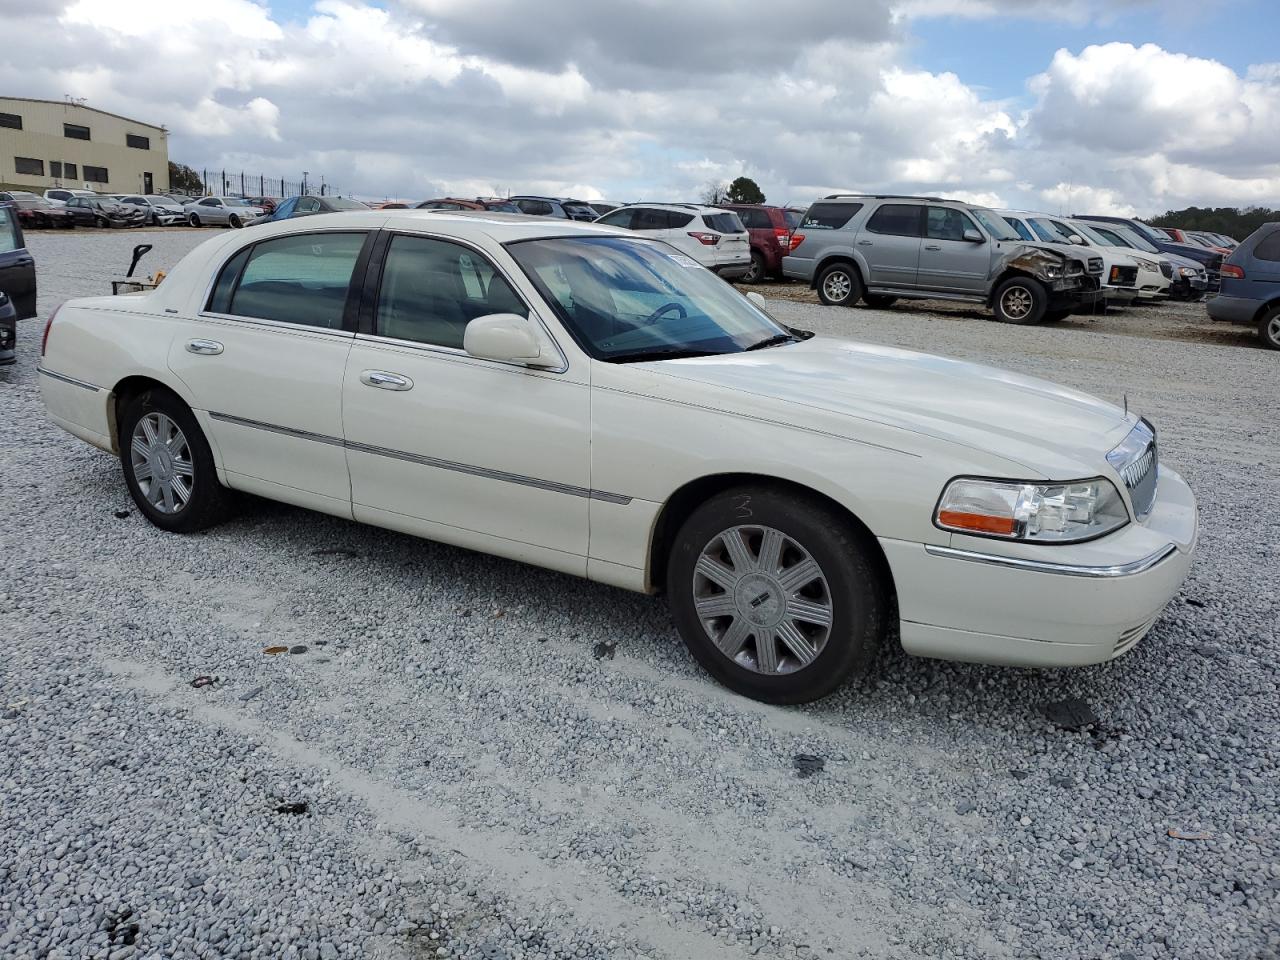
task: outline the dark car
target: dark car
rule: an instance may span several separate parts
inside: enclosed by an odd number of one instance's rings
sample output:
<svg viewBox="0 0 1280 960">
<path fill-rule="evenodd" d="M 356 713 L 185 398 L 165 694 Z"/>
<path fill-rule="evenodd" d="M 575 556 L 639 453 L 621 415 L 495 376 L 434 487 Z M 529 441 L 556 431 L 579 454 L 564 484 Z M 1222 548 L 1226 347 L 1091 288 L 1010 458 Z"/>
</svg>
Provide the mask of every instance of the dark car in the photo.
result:
<svg viewBox="0 0 1280 960">
<path fill-rule="evenodd" d="M 727 203 L 717 205 L 736 213 L 749 232 L 752 262 L 747 274 L 742 277 L 744 283 L 757 283 L 769 277 L 781 278 L 782 258 L 790 254 L 792 233 L 803 220 L 805 211 L 762 204 L 742 204 Z"/>
<path fill-rule="evenodd" d="M 1206 290 L 1212 292 L 1218 289 L 1222 259 L 1222 254 L 1199 245 L 1177 242 L 1161 229 L 1153 227 L 1138 219 L 1101 215 L 1072 215 L 1075 219 L 1126 226 L 1154 245 L 1160 251 L 1195 261 L 1203 266 L 1207 274 Z"/>
<path fill-rule="evenodd" d="M 365 204 L 352 199 L 330 196 L 303 195 L 288 198 L 278 202 L 273 212 L 254 220 L 253 224 L 275 222 L 298 217 L 334 212 L 362 211 L 368 212 L 370 208 Z"/>
<path fill-rule="evenodd" d="M 599 216 L 586 202 L 577 200 L 534 196 L 517 196 L 510 199 L 522 212 L 529 215 L 576 220 L 593 223 Z"/>
<path fill-rule="evenodd" d="M 35 317 L 37 285 L 34 259 L 26 248 L 22 230 L 13 201 L 0 201 L 0 365 L 13 363 L 15 356 L 16 330 L 17 320 Z"/>
<path fill-rule="evenodd" d="M 0 191 L 0 200 L 11 201 L 15 206 L 18 219 L 23 229 L 73 228 L 75 223 L 63 206 L 51 203 L 39 195 L 25 191 Z"/>
<path fill-rule="evenodd" d="M 67 200 L 64 209 L 77 225 L 104 227 L 137 227 L 145 224 L 148 214 L 143 208 L 126 205 L 107 198 L 92 198 L 81 196 L 74 196 Z"/>
<path fill-rule="evenodd" d="M 1256 325 L 1261 340 L 1267 347 L 1280 350 L 1280 222 L 1270 222 L 1263 225 L 1237 246 L 1222 264 L 1222 283 L 1220 293 L 1207 302 L 1207 311 L 1212 320 L 1243 325 Z"/>
<path fill-rule="evenodd" d="M 413 206 L 417 209 L 446 210 L 470 210 L 521 213 L 520 208 L 510 201 L 500 198 L 478 198 L 471 200 L 456 198 L 439 198 L 421 202 Z"/>
</svg>

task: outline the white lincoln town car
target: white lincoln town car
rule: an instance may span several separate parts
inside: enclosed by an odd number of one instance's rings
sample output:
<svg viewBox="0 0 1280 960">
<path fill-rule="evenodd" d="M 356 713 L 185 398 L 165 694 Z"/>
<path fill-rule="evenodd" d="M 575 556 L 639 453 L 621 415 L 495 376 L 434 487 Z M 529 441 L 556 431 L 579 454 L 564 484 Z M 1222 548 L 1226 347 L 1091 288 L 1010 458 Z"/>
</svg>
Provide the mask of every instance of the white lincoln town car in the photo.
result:
<svg viewBox="0 0 1280 960">
<path fill-rule="evenodd" d="M 894 629 L 911 655 L 1013 665 L 1060 666 L 1100 663 L 1128 651 L 1145 635 L 1189 572 L 1198 535 L 1197 505 L 1186 482 L 1157 459 L 1156 431 L 1148 421 L 1085 394 L 996 369 L 907 351 L 813 336 L 778 324 L 765 309 L 671 246 L 614 228 L 493 213 L 374 211 L 308 217 L 215 237 L 185 257 L 153 292 L 70 300 L 49 320 L 39 368 L 49 417 L 72 434 L 119 457 L 130 494 L 151 523 L 186 533 L 219 521 L 238 490 L 668 598 L 676 625 L 693 656 L 725 686 L 759 700 L 789 704 L 822 697 L 864 667 Z"/>
</svg>

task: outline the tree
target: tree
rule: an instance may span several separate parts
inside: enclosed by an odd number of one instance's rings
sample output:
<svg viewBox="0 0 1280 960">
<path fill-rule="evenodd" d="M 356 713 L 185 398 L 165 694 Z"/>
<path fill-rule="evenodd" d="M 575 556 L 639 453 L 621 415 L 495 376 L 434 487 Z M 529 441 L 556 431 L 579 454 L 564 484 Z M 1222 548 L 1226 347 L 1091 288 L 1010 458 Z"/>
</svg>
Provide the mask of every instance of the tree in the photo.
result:
<svg viewBox="0 0 1280 960">
<path fill-rule="evenodd" d="M 204 185 L 200 176 L 197 172 L 188 166 L 170 161 L 169 165 L 169 190 L 189 194 L 199 194 L 204 192 Z"/>
<path fill-rule="evenodd" d="M 1241 209 L 1224 207 L 1218 208 L 1189 207 L 1182 210 L 1168 212 L 1149 221 L 1153 226 L 1206 231 L 1222 233 L 1242 241 L 1263 223 L 1280 218 L 1280 212 L 1263 207 L 1252 207 Z"/>
<path fill-rule="evenodd" d="M 746 204 L 765 204 L 766 198 L 756 182 L 751 178 L 744 176 L 740 176 L 729 184 L 726 197 L 727 202 Z"/>
<path fill-rule="evenodd" d="M 702 202 L 707 205 L 716 206 L 729 201 L 729 186 L 722 181 L 712 180 L 705 185 L 701 195 Z"/>
</svg>

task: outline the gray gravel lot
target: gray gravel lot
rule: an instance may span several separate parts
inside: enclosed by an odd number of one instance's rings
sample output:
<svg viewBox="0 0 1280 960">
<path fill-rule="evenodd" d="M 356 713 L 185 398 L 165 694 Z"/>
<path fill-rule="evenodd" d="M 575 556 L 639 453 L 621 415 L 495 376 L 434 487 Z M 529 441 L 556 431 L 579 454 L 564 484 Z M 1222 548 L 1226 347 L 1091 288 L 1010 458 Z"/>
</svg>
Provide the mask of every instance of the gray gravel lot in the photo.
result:
<svg viewBox="0 0 1280 960">
<path fill-rule="evenodd" d="M 1280 957 L 1280 425 L 1280 356 L 1228 338 L 1220 344 L 1107 332 L 1096 325 L 1020 328 L 987 323 L 967 311 L 837 309 L 783 300 L 774 309 L 785 321 L 828 333 L 995 363 L 1131 403 L 1161 428 L 1164 460 L 1186 474 L 1202 502 L 1202 553 L 1189 581 L 1146 640 L 1121 660 L 1094 668 L 1042 672 L 922 661 L 888 648 L 869 677 L 804 709 L 767 707 L 729 695 L 700 672 L 681 645 L 661 601 L 255 499 L 235 521 L 197 537 L 169 536 L 147 525 L 129 502 L 118 464 L 44 421 L 34 370 L 41 324 L 21 323 L 18 366 L 0 369 L 0 619 L 5 637 L 0 677 L 0 956 L 82 958 L 706 958 L 769 957 L 1158 958 Z M 42 318 L 63 298 L 107 291 L 137 241 L 156 244 L 144 267 L 169 268 L 204 232 L 30 235 L 40 272 Z M 1061 731 L 1042 716 L 1042 703 L 1083 696 L 1100 719 L 1091 731 Z M 802 778 L 792 765 L 798 753 L 824 758 L 822 771 Z M 1202 306 L 1161 309 L 1191 327 Z M 274 644 L 306 652 L 263 655 Z"/>
</svg>

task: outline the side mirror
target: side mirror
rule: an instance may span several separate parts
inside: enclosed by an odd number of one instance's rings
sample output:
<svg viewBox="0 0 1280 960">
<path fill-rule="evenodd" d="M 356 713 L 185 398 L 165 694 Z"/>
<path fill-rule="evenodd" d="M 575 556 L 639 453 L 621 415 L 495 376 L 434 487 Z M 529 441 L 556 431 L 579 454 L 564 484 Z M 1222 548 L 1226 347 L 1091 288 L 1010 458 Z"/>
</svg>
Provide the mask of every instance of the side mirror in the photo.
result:
<svg viewBox="0 0 1280 960">
<path fill-rule="evenodd" d="M 751 291 L 745 294 L 746 298 L 754 303 L 758 308 L 765 309 L 766 298 L 758 292 Z"/>
<path fill-rule="evenodd" d="M 972 243 L 983 243 L 983 235 L 973 228 L 964 229 L 963 238 L 964 240 Z"/>
<path fill-rule="evenodd" d="M 1069 242 L 1074 245 L 1084 245 L 1084 239 L 1078 235 L 1074 234 L 1070 234 L 1068 238 Z"/>
<path fill-rule="evenodd" d="M 464 349 L 468 354 L 479 358 L 538 367 L 558 366 L 561 359 L 557 356 L 548 356 L 528 319 L 512 313 L 498 313 L 478 317 L 468 323 L 464 332 Z"/>
</svg>

